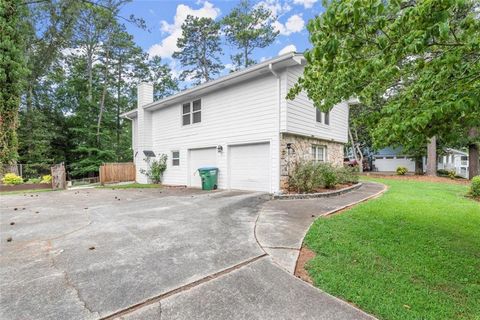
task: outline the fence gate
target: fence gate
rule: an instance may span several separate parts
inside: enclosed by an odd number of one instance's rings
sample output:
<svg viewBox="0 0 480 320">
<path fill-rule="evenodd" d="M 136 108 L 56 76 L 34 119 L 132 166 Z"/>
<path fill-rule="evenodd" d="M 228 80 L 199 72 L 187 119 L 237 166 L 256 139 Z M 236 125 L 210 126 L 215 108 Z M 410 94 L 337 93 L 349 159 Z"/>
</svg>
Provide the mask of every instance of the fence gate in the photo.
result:
<svg viewBox="0 0 480 320">
<path fill-rule="evenodd" d="M 59 164 L 55 165 L 51 168 L 52 184 L 52 188 L 53 190 L 62 189 L 66 189 L 67 185 L 66 180 L 66 172 L 65 168 L 64 163 Z"/>
<path fill-rule="evenodd" d="M 99 167 L 100 182 L 102 185 L 106 183 L 129 182 L 136 181 L 136 171 L 134 163 L 106 163 Z"/>
</svg>

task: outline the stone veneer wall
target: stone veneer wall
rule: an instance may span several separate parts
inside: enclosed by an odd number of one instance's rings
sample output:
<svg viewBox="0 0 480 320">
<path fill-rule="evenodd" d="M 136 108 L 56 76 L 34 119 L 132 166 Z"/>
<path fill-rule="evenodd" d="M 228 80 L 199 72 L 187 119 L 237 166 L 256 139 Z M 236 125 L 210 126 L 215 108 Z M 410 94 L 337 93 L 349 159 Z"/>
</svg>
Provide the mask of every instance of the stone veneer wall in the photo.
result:
<svg viewBox="0 0 480 320">
<path fill-rule="evenodd" d="M 303 160 L 312 160 L 312 156 L 311 151 L 312 145 L 326 146 L 327 162 L 331 163 L 336 166 L 342 166 L 344 157 L 344 144 L 342 143 L 329 141 L 315 138 L 283 133 L 281 136 L 280 155 L 280 164 L 281 168 L 280 173 L 281 174 L 280 181 L 280 188 L 285 191 L 288 187 L 288 181 L 289 175 L 292 171 L 296 163 Z M 292 144 L 292 149 L 288 153 L 287 146 L 288 142 Z"/>
</svg>

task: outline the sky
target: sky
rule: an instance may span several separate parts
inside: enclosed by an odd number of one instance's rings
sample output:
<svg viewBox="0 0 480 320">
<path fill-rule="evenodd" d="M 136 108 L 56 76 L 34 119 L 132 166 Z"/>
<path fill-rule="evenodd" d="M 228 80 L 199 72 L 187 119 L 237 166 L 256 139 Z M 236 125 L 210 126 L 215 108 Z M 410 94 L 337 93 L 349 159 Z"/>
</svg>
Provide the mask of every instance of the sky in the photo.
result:
<svg viewBox="0 0 480 320">
<path fill-rule="evenodd" d="M 145 20 L 148 30 L 143 30 L 127 22 L 127 29 L 134 37 L 135 42 L 152 56 L 160 56 L 165 62 L 169 64 L 175 73 L 179 72 L 181 68 L 171 57 L 172 53 L 176 50 L 176 42 L 181 33 L 181 26 L 188 14 L 201 17 L 208 17 L 219 20 L 229 13 L 240 1 L 234 0 L 224 0 L 220 1 L 210 0 L 196 0 L 192 1 L 182 0 L 133 0 L 122 8 L 120 15 L 127 18 L 132 14 Z M 267 48 L 259 48 L 254 51 L 253 58 L 258 62 L 271 58 L 290 51 L 302 52 L 310 47 L 306 25 L 309 20 L 322 12 L 321 0 L 253 0 L 253 4 L 262 4 L 269 9 L 276 18 L 273 25 L 280 33 L 275 42 Z M 230 54 L 234 53 L 236 49 L 225 45 L 222 61 L 226 67 L 224 72 L 228 73 L 230 66 Z"/>
</svg>

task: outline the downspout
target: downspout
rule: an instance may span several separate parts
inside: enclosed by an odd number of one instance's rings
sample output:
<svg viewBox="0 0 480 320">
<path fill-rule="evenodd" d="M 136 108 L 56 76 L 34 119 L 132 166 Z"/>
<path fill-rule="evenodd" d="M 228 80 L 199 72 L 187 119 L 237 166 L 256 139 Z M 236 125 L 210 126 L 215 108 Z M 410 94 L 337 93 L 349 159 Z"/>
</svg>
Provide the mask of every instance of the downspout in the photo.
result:
<svg viewBox="0 0 480 320">
<path fill-rule="evenodd" d="M 277 99 L 278 99 L 277 103 L 278 111 L 278 132 L 277 130 L 278 136 L 278 150 L 277 154 L 278 158 L 278 181 L 275 183 L 278 183 L 278 191 L 280 191 L 281 168 L 281 79 L 280 75 L 276 72 L 274 71 L 272 62 L 268 65 L 268 69 L 277 80 L 277 86 L 278 94 Z"/>
</svg>

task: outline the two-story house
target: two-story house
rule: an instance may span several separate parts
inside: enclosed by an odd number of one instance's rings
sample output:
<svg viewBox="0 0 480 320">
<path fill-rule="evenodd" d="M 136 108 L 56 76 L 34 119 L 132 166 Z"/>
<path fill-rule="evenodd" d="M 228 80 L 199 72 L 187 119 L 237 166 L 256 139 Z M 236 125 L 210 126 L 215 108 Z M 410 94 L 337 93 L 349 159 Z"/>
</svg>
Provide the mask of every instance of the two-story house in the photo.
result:
<svg viewBox="0 0 480 320">
<path fill-rule="evenodd" d="M 317 161 L 327 161 L 339 166 L 343 164 L 344 145 L 347 141 L 348 103 L 340 103 L 327 114 L 317 110 L 303 92 L 294 100 L 286 100 L 286 94 L 303 72 L 305 60 L 302 54 L 289 53 L 186 90 L 158 101 L 153 101 L 153 86 L 142 82 L 138 88 L 138 108 L 122 115 L 132 121 L 134 160 L 137 170 L 137 182 L 147 183 L 147 178 L 140 169 L 148 170 L 148 160 L 144 151 L 153 151 L 155 155 L 166 154 L 169 160 L 163 178 L 163 184 L 201 187 L 201 181 L 197 169 L 206 166 L 214 166 L 219 168 L 218 188 L 277 192 L 285 187 L 290 171 L 298 159 L 311 159 Z"/>
</svg>

